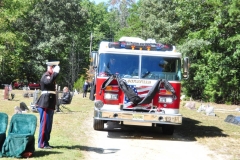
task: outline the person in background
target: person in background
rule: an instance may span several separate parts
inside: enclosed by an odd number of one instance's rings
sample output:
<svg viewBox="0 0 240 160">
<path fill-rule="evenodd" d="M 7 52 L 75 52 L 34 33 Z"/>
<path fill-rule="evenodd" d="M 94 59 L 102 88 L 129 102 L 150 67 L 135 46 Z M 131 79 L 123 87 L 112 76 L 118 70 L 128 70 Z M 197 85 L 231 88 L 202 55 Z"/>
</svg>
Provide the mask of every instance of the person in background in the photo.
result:
<svg viewBox="0 0 240 160">
<path fill-rule="evenodd" d="M 162 72 L 166 72 L 166 67 L 168 63 L 167 61 L 163 60 L 161 60 L 158 65 L 159 65 L 161 73 Z"/>
<path fill-rule="evenodd" d="M 116 59 L 111 57 L 108 63 L 106 64 L 104 64 L 104 69 L 107 74 L 118 74 L 119 72 L 119 66 L 117 64 L 117 60 Z"/>
<path fill-rule="evenodd" d="M 64 87 L 63 90 L 63 94 L 61 98 L 61 104 L 69 104 L 70 102 L 70 95 L 71 97 L 68 87 Z"/>
<path fill-rule="evenodd" d="M 60 112 L 60 108 L 58 107 L 62 104 L 69 104 L 70 102 L 71 95 L 70 94 L 68 87 L 65 86 L 63 89 L 63 92 L 62 97 L 59 98 L 58 101 L 56 112 Z"/>
<path fill-rule="evenodd" d="M 89 84 L 87 80 L 86 79 L 83 85 L 83 98 L 87 96 L 87 92 L 89 87 Z"/>
<path fill-rule="evenodd" d="M 52 128 L 53 118 L 56 102 L 56 100 L 55 81 L 59 73 L 60 69 L 59 65 L 58 67 L 59 62 L 55 62 L 47 62 L 47 70 L 42 76 L 40 81 L 41 87 L 41 95 L 37 101 L 37 108 L 40 115 L 39 137 L 38 140 L 38 148 L 45 149 L 52 149 L 53 147 L 49 145 L 50 136 Z"/>
</svg>

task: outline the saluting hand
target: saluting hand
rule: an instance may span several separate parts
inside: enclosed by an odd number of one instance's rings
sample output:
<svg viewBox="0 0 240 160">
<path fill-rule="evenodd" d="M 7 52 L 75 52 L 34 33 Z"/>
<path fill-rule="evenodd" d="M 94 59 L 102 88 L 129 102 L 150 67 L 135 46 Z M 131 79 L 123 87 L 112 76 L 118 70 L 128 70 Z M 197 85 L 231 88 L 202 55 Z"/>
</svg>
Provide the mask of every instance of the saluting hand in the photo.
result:
<svg viewBox="0 0 240 160">
<path fill-rule="evenodd" d="M 55 66 L 53 70 L 53 72 L 59 73 L 60 69 L 60 67 L 59 66 Z"/>
</svg>

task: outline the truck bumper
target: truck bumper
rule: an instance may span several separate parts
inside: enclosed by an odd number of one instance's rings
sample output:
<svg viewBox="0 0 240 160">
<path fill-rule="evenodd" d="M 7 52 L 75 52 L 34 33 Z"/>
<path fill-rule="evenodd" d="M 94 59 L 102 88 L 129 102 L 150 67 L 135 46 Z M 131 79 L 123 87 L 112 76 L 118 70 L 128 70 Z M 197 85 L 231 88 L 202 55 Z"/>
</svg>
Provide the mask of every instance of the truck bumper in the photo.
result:
<svg viewBox="0 0 240 160">
<path fill-rule="evenodd" d="M 94 119 L 108 121 L 115 121 L 130 122 L 147 123 L 166 124 L 177 125 L 181 125 L 182 123 L 182 115 L 180 114 L 168 115 L 170 114 L 155 113 L 128 111 L 117 111 L 101 110 L 95 109 L 94 112 Z"/>
</svg>

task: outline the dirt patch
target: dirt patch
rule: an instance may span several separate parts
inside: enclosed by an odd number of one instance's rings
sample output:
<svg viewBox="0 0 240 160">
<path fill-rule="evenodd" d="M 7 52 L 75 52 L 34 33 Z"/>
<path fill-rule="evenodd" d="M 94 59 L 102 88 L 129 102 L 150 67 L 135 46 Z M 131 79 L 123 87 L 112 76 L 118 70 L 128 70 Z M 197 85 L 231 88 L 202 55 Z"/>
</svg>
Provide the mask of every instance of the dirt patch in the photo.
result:
<svg viewBox="0 0 240 160">
<path fill-rule="evenodd" d="M 85 159 L 90 160 L 99 160 L 114 159 L 121 160 L 119 159 L 133 160 L 146 159 L 150 160 L 163 159 L 174 160 L 178 159 L 193 160 L 191 159 L 200 160 L 222 160 L 226 160 L 226 157 L 221 156 L 207 148 L 206 146 L 201 145 L 195 140 L 189 140 L 188 138 L 180 136 L 177 131 L 171 136 L 167 136 L 162 134 L 161 128 L 156 127 L 136 126 L 123 126 L 115 122 L 108 122 L 105 126 L 104 131 L 95 131 L 92 126 L 93 122 L 93 114 L 86 119 L 85 125 L 82 129 L 88 137 L 88 144 L 84 151 Z"/>
</svg>

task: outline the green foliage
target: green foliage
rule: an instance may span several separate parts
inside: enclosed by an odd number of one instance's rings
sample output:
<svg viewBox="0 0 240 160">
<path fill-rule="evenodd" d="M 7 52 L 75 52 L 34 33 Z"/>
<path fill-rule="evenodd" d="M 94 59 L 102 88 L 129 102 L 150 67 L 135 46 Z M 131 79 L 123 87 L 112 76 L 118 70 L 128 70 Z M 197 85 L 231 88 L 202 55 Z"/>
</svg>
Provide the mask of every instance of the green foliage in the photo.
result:
<svg viewBox="0 0 240 160">
<path fill-rule="evenodd" d="M 92 33 L 92 51 L 94 51 L 98 50 L 98 48 L 100 41 L 104 40 L 111 41 L 113 37 L 114 33 L 113 30 L 112 25 L 114 25 L 113 20 L 110 13 L 106 10 L 108 10 L 108 6 L 106 4 L 102 3 L 96 5 L 86 0 L 87 1 L 82 2 L 82 4 L 88 11 L 89 16 L 88 18 L 86 30 L 85 32 L 90 34 Z"/>
<path fill-rule="evenodd" d="M 14 24 L 19 23 L 19 18 L 20 18 L 26 15 L 26 12 L 30 10 L 32 5 L 34 5 L 35 1 L 33 0 L 11 1 L 12 0 L 2 0 L 0 3 L 0 22 L 1 20 L 0 27 L 0 58 L 1 66 L 0 70 L 1 74 L 1 78 L 0 81 L 3 83 L 10 83 L 13 79 L 18 78 L 24 79 L 25 73 L 24 71 L 22 74 L 21 70 L 25 67 L 21 65 L 22 62 L 26 60 L 25 57 L 20 56 L 24 51 L 25 53 L 24 47 L 28 45 L 23 39 L 22 35 L 18 32 L 16 30 Z"/>
<path fill-rule="evenodd" d="M 178 4 L 171 0 L 150 0 L 152 1 L 146 0 L 142 0 L 140 4 L 142 5 L 138 8 L 138 11 L 139 17 L 142 22 L 142 36 L 144 39 L 151 38 L 156 39 L 157 42 L 167 43 L 171 43 L 175 44 L 178 39 L 178 27 L 179 29 L 178 23 L 179 19 L 175 11 L 177 5 Z"/>
<path fill-rule="evenodd" d="M 82 91 L 82 88 L 85 81 L 85 77 L 83 76 L 81 76 L 74 84 L 74 90 L 75 88 L 78 92 Z"/>
<path fill-rule="evenodd" d="M 235 9 L 240 3 L 234 0 L 228 2 L 222 1 L 198 1 L 192 0 L 190 4 L 189 1 L 183 0 L 178 2 L 180 7 L 176 10 L 179 16 L 181 15 L 181 22 L 183 37 L 179 45 L 182 52 L 186 55 L 190 57 L 191 62 L 190 77 L 183 85 L 186 89 L 186 94 L 193 96 L 194 99 L 203 99 L 206 101 L 211 101 L 219 103 L 223 103 L 229 101 L 233 102 L 235 104 L 239 104 L 239 67 L 237 57 L 239 60 L 239 48 L 236 43 L 239 31 L 239 28 L 236 28 L 236 20 L 234 23 L 231 19 L 239 19 L 236 15 L 237 10 Z M 202 40 L 203 43 L 193 43 L 192 39 Z M 193 47 L 197 45 L 199 47 L 191 49 L 191 45 Z M 230 96 L 233 92 L 235 96 Z"/>
<path fill-rule="evenodd" d="M 78 75 L 87 75 L 87 69 L 89 65 L 89 52 L 98 50 L 99 43 L 103 40 L 111 41 L 116 40 L 123 36 L 136 36 L 144 39 L 153 38 L 158 42 L 175 44 L 178 50 L 190 58 L 190 76 L 188 80 L 182 82 L 183 89 L 182 90 L 186 96 L 207 101 L 211 101 L 219 103 L 226 103 L 239 104 L 240 102 L 240 37 L 240 29 L 239 25 L 240 19 L 240 0 L 209 0 L 205 1 L 193 0 L 140 0 L 136 3 L 132 0 L 124 0 L 110 1 L 107 3 L 96 4 L 89 0 L 61 0 L 57 1 L 49 0 L 42 1 L 38 0 L 24 0 L 20 1 L 2 0 L 0 3 L 0 59 L 1 65 L 0 70 L 2 83 L 9 83 L 14 79 L 27 79 L 30 81 L 35 81 L 39 80 L 42 73 L 46 68 L 45 64 L 46 60 L 60 60 L 61 73 L 58 79 L 59 85 L 63 86 L 76 87 L 79 91 L 82 88 L 83 78 Z"/>
<path fill-rule="evenodd" d="M 127 26 L 128 27 L 124 27 L 117 31 L 116 30 L 115 40 L 117 40 L 124 36 L 138 37 L 138 36 L 142 37 L 142 21 L 140 19 L 139 14 L 140 14 L 138 10 L 139 4 L 132 4 L 131 8 L 129 10 L 129 14 L 130 14 L 126 20 Z"/>
</svg>

